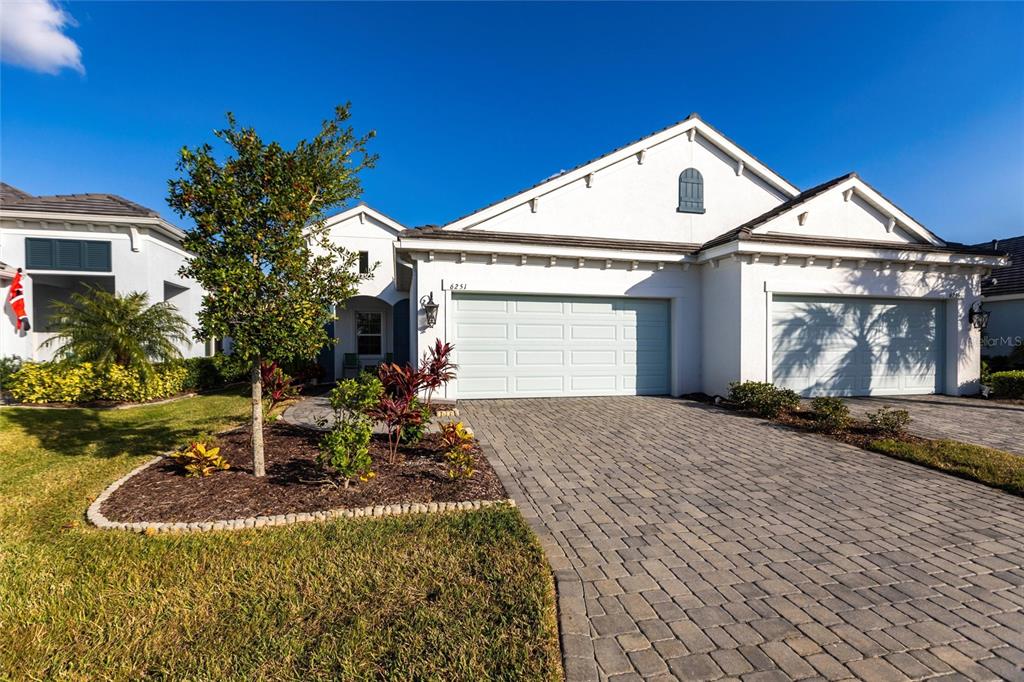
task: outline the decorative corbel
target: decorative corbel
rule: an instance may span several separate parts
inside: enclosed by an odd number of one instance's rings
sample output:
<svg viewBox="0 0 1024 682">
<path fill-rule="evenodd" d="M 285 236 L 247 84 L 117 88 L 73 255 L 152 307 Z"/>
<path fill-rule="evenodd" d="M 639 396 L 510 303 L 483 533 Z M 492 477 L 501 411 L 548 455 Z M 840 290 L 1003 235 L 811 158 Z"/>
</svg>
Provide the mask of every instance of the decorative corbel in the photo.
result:
<svg viewBox="0 0 1024 682">
<path fill-rule="evenodd" d="M 857 262 L 858 267 L 861 268 L 865 267 L 867 260 L 865 259 L 859 259 Z"/>
<path fill-rule="evenodd" d="M 636 154 L 638 163 L 641 166 L 644 162 L 646 157 L 647 149 L 642 149 Z"/>
<path fill-rule="evenodd" d="M 743 173 L 745 167 L 745 163 L 743 159 L 738 159 L 735 171 L 737 176 L 741 176 Z"/>
<path fill-rule="evenodd" d="M 682 267 L 683 271 L 686 272 L 690 269 L 691 263 L 689 262 L 683 262 Z"/>
<path fill-rule="evenodd" d="M 520 260 L 520 265 L 525 266 L 527 263 L 528 257 L 525 255 L 521 255 Z"/>
<path fill-rule="evenodd" d="M 578 258 L 577 261 L 577 268 L 583 268 L 585 265 L 585 259 L 583 258 Z"/>
<path fill-rule="evenodd" d="M 490 264 L 493 264 L 492 265 L 497 263 L 498 255 L 499 254 L 493 253 L 491 254 L 490 255 Z"/>
<path fill-rule="evenodd" d="M 786 264 L 789 258 L 789 254 L 782 254 L 778 256 L 778 258 L 777 264 L 782 265 Z"/>
<path fill-rule="evenodd" d="M 833 258 L 830 265 L 830 268 L 835 268 L 840 266 L 843 259 L 839 258 Z"/>
<path fill-rule="evenodd" d="M 551 256 L 549 260 L 549 267 L 553 267 L 557 265 L 557 257 L 553 256 Z"/>
<path fill-rule="evenodd" d="M 633 260 L 630 264 L 630 270 L 637 270 L 639 266 L 639 262 L 637 260 Z"/>
<path fill-rule="evenodd" d="M 530 207 L 532 213 L 537 213 L 539 205 L 539 197 L 534 197 L 530 199 Z"/>
<path fill-rule="evenodd" d="M 435 253 L 433 250 L 429 250 L 427 256 L 428 254 L 427 261 L 429 262 L 433 262 L 435 258 Z"/>
<path fill-rule="evenodd" d="M 585 186 L 590 189 L 593 185 L 594 173 L 588 173 L 585 177 Z"/>
<path fill-rule="evenodd" d="M 132 252 L 141 252 L 141 242 L 140 233 L 138 227 L 134 225 L 129 225 L 128 227 L 130 243 L 130 248 Z"/>
<path fill-rule="evenodd" d="M 854 188 L 851 187 L 843 191 L 843 196 L 844 202 L 850 202 L 854 193 Z"/>
<path fill-rule="evenodd" d="M 610 269 L 612 265 L 612 263 L 611 259 L 606 259 L 604 262 L 603 269 Z"/>
<path fill-rule="evenodd" d="M 892 233 L 896 225 L 896 218 L 891 215 L 888 221 L 886 228 L 888 233 Z"/>
<path fill-rule="evenodd" d="M 465 252 L 461 252 L 460 251 L 458 263 L 462 263 L 466 262 L 467 258 L 467 254 Z"/>
<path fill-rule="evenodd" d="M 686 131 L 687 137 L 689 142 L 694 142 L 696 134 L 696 128 L 695 126 Z"/>
<path fill-rule="evenodd" d="M 658 262 L 656 266 L 656 268 L 659 272 L 660 271 L 664 269 L 664 262 Z"/>
<path fill-rule="evenodd" d="M 808 267 L 813 265 L 815 261 L 816 260 L 814 256 L 807 256 L 804 263 L 803 267 Z"/>
<path fill-rule="evenodd" d="M 748 262 L 749 266 L 759 262 L 761 258 L 761 253 L 754 253 L 749 255 Z"/>
<path fill-rule="evenodd" d="M 360 224 L 365 224 L 366 213 L 361 211 L 358 215 Z"/>
</svg>

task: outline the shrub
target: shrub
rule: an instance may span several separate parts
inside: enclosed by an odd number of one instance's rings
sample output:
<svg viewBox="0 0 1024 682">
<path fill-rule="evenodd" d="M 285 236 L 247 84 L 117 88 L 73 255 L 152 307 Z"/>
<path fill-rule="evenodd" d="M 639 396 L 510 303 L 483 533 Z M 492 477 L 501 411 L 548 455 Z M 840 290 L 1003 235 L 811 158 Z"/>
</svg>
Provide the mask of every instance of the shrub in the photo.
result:
<svg viewBox="0 0 1024 682">
<path fill-rule="evenodd" d="M 0 357 L 0 390 L 3 390 L 7 385 L 12 375 L 21 368 L 22 364 L 20 357 L 16 356 L 9 356 L 5 357 Z"/>
<path fill-rule="evenodd" d="M 448 422 L 441 424 L 441 438 L 445 451 L 445 457 L 449 465 L 448 476 L 453 479 L 467 479 L 472 477 L 476 470 L 472 467 L 475 463 L 474 452 L 476 446 L 474 437 L 471 431 L 465 427 L 463 423 Z"/>
<path fill-rule="evenodd" d="M 416 446 L 422 439 L 430 423 L 432 416 L 432 411 L 428 404 L 422 402 L 414 397 L 411 409 L 419 412 L 420 416 L 419 421 L 403 426 L 399 439 L 400 443 L 407 446 Z"/>
<path fill-rule="evenodd" d="M 183 386 L 184 391 L 200 391 L 213 389 L 226 384 L 228 380 L 221 371 L 221 364 L 218 360 L 219 355 L 212 357 L 196 357 L 188 358 L 178 361 L 178 365 L 185 369 L 186 375 Z"/>
<path fill-rule="evenodd" d="M 379 403 L 384 390 L 381 381 L 373 374 L 364 371 L 358 378 L 340 380 L 328 395 L 330 404 L 335 413 L 336 421 L 340 421 L 345 413 L 352 415 L 366 415 Z"/>
<path fill-rule="evenodd" d="M 33 403 L 69 402 L 76 403 L 103 400 L 122 402 L 144 402 L 172 396 L 182 391 L 187 377 L 187 369 L 175 363 L 154 366 L 147 375 L 142 368 L 129 368 L 116 365 L 97 366 L 90 363 L 73 364 L 48 362 L 50 363 L 26 363 L 12 376 L 8 387 L 13 397 L 20 402 Z"/>
<path fill-rule="evenodd" d="M 342 478 L 345 490 L 354 479 L 365 481 L 376 476 L 371 470 L 372 462 L 369 452 L 369 447 L 372 431 L 371 425 L 364 419 L 353 419 L 337 423 L 334 428 L 323 437 L 319 446 L 318 462 L 333 473 Z"/>
<path fill-rule="evenodd" d="M 267 412 L 272 411 L 274 407 L 280 403 L 293 398 L 298 394 L 299 390 L 292 382 L 292 378 L 285 373 L 281 367 L 274 362 L 262 362 L 260 368 L 261 381 L 264 398 L 268 403 Z"/>
<path fill-rule="evenodd" d="M 896 438 L 904 434 L 908 425 L 911 421 L 908 411 L 901 409 L 895 409 L 884 406 L 875 411 L 867 414 L 868 421 L 873 428 L 881 434 L 890 438 Z"/>
<path fill-rule="evenodd" d="M 994 395 L 1001 398 L 1009 398 L 1024 399 L 1024 370 L 1015 370 L 1013 371 L 995 372 L 990 375 L 990 384 Z"/>
<path fill-rule="evenodd" d="M 435 339 L 434 347 L 425 353 L 421 362 L 423 387 L 427 389 L 427 406 L 431 404 L 432 395 L 436 390 L 455 378 L 457 366 L 451 362 L 451 354 L 454 348 L 451 343 L 442 343 L 440 339 Z"/>
<path fill-rule="evenodd" d="M 846 430 L 852 421 L 849 408 L 840 397 L 819 397 L 812 400 L 811 405 L 814 412 L 815 423 L 819 429 L 828 433 L 836 433 Z"/>
<path fill-rule="evenodd" d="M 181 466 L 186 473 L 186 477 L 206 477 L 218 470 L 227 470 L 231 466 L 220 454 L 220 449 L 211 438 L 201 438 L 190 442 L 182 449 L 172 454 L 171 458 Z"/>
<path fill-rule="evenodd" d="M 778 388 L 767 382 L 746 381 L 730 383 L 730 400 L 736 403 L 740 408 L 753 410 L 765 418 L 775 418 L 785 411 L 796 408 L 799 404 L 800 398 L 793 390 Z"/>
<path fill-rule="evenodd" d="M 413 408 L 413 400 L 402 397 L 394 398 L 384 396 L 369 413 L 370 418 L 381 423 L 387 431 L 389 450 L 389 462 L 393 464 L 397 458 L 397 451 L 402 431 L 409 426 L 417 424 L 422 418 L 421 413 Z"/>
</svg>

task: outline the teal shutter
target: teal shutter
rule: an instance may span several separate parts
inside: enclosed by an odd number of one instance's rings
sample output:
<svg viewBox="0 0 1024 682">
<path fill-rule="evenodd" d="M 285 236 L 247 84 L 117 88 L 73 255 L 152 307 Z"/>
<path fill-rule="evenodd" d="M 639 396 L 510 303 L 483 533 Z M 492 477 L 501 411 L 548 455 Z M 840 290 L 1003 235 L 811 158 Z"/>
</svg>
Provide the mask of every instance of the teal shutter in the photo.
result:
<svg viewBox="0 0 1024 682">
<path fill-rule="evenodd" d="M 83 241 L 83 270 L 102 272 L 109 272 L 112 266 L 111 259 L 111 246 L 110 242 L 96 241 Z"/>
<path fill-rule="evenodd" d="M 54 269 L 53 244 L 53 240 L 49 239 L 31 238 L 25 238 L 26 260 L 26 269 Z"/>
<path fill-rule="evenodd" d="M 26 267 L 31 270 L 56 270 L 102 272 L 110 272 L 112 268 L 111 246 L 109 241 L 96 241 L 34 238 L 26 238 Z"/>
<path fill-rule="evenodd" d="M 701 173 L 696 168 L 688 168 L 679 175 L 679 203 L 678 208 L 679 212 L 698 213 L 704 213 L 703 180 Z"/>
</svg>

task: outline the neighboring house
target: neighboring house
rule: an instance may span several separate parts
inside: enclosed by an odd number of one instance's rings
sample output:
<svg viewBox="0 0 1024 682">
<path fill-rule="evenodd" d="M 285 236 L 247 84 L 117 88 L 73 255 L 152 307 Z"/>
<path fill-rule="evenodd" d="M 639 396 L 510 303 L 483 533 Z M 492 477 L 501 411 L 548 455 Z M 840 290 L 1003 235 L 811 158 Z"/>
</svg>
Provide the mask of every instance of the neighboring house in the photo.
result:
<svg viewBox="0 0 1024 682">
<path fill-rule="evenodd" d="M 988 357 L 1007 356 L 1018 346 L 1024 345 L 1024 235 L 1012 238 L 980 245 L 1008 252 L 1011 262 L 1009 266 L 993 270 L 993 278 L 982 282 L 982 297 L 984 308 L 991 313 L 985 330 L 982 354 Z"/>
<path fill-rule="evenodd" d="M 981 278 L 1007 260 L 1000 251 L 944 242 L 853 173 L 802 192 L 695 115 L 683 121 L 445 225 L 400 231 L 398 224 L 366 206 L 355 207 L 331 219 L 339 244 L 362 251 L 383 266 L 339 319 L 334 363 L 336 377 L 387 357 L 416 359 L 438 338 L 455 343 L 459 377 L 445 388 L 448 399 L 643 394 L 726 393 L 731 380 L 762 380 L 793 388 L 804 394 L 867 395 L 976 392 L 980 368 L 980 333 L 969 321 L 969 310 L 979 298 Z M 428 324 L 425 307 L 431 296 L 437 307 L 435 324 Z M 416 303 L 405 327 L 406 300 Z"/>
<path fill-rule="evenodd" d="M 34 196 L 0 182 L 0 259 L 5 265 L 0 268 L 0 296 L 4 304 L 4 313 L 0 322 L 0 357 L 15 355 L 30 360 L 49 360 L 55 348 L 40 345 L 52 335 L 48 331 L 55 301 L 68 301 L 73 292 L 82 291 L 89 285 L 120 293 L 139 291 L 148 293 L 152 302 L 171 301 L 192 327 L 196 325 L 202 292 L 196 283 L 179 277 L 178 271 L 188 255 L 180 246 L 185 233 L 164 220 L 154 211 L 123 198 L 108 194 L 85 194 L 46 196 Z M 22 268 L 26 277 L 24 286 L 31 331 L 17 331 L 10 306 L 5 302 L 16 268 Z M 203 343 L 190 343 L 180 349 L 186 357 L 205 354 Z"/>
</svg>

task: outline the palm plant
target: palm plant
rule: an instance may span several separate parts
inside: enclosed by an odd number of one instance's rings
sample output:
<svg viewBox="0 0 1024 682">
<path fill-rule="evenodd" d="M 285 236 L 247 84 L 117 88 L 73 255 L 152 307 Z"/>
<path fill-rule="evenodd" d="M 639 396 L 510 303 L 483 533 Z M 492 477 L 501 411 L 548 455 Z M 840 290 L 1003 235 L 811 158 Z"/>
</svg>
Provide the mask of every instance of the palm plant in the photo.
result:
<svg viewBox="0 0 1024 682">
<path fill-rule="evenodd" d="M 122 296 L 90 285 L 85 291 L 73 293 L 68 302 L 54 303 L 56 318 L 50 329 L 55 335 L 41 345 L 45 346 L 60 343 L 55 352 L 55 359 L 106 365 L 113 364 L 137 368 L 148 376 L 154 362 L 164 362 L 180 358 L 181 354 L 175 343 L 188 343 L 190 327 L 174 306 L 166 301 L 149 304 L 149 295 L 143 292 L 131 292 Z"/>
</svg>

